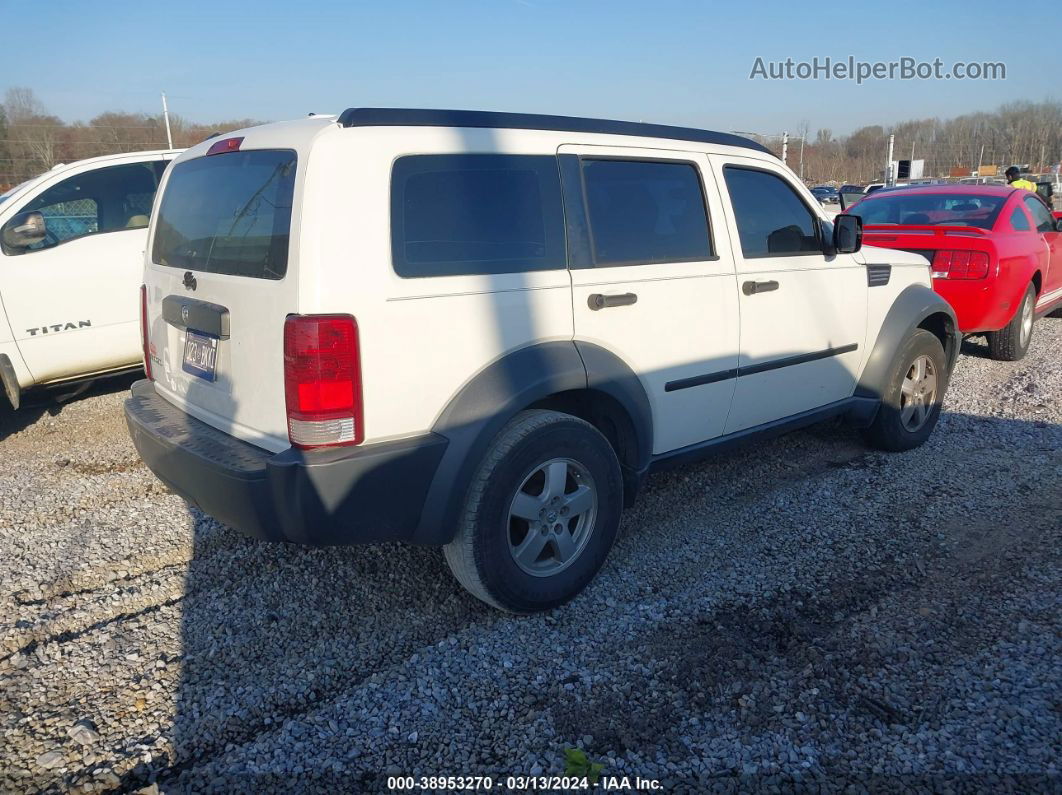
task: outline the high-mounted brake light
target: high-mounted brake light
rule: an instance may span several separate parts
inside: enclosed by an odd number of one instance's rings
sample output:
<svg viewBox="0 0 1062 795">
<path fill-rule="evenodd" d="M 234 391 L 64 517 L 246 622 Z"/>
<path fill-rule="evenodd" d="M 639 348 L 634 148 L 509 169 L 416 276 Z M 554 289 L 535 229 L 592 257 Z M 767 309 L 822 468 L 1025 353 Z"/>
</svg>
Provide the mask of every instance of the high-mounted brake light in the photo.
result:
<svg viewBox="0 0 1062 795">
<path fill-rule="evenodd" d="M 933 278 L 962 280 L 979 279 L 987 277 L 989 270 L 990 259 L 987 252 L 964 250 L 938 250 L 934 256 L 931 270 Z"/>
<path fill-rule="evenodd" d="M 239 151 L 244 137 L 234 137 L 221 140 L 211 145 L 206 154 L 211 155 Z"/>
<path fill-rule="evenodd" d="M 140 327 L 142 343 L 143 364 L 146 376 L 149 380 L 153 380 L 150 352 L 150 342 L 148 329 L 147 306 L 147 286 L 142 284 L 140 288 Z"/>
<path fill-rule="evenodd" d="M 287 318 L 284 329 L 284 376 L 289 438 L 294 447 L 303 448 L 359 444 L 364 438 L 363 408 L 358 328 L 355 319 L 349 315 L 292 315 Z"/>
</svg>

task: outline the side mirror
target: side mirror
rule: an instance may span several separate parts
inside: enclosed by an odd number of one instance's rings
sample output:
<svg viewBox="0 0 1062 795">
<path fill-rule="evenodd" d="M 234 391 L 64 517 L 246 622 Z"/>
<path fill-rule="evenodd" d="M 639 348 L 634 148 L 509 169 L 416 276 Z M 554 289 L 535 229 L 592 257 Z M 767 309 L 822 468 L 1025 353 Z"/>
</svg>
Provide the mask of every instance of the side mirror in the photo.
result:
<svg viewBox="0 0 1062 795">
<path fill-rule="evenodd" d="M 839 214 L 834 218 L 833 247 L 836 252 L 844 254 L 857 252 L 861 248 L 863 231 L 861 218 L 855 215 Z"/>
<path fill-rule="evenodd" d="M 46 223 L 43 215 L 38 212 L 30 212 L 17 215 L 4 225 L 2 232 L 2 239 L 4 246 L 14 249 L 24 249 L 44 240 L 46 236 Z"/>
</svg>

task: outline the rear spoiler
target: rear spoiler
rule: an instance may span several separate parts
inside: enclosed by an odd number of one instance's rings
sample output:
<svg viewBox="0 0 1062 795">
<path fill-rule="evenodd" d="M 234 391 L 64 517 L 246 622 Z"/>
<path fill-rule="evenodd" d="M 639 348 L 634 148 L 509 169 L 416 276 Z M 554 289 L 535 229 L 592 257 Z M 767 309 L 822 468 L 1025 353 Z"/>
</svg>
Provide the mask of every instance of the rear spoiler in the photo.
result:
<svg viewBox="0 0 1062 795">
<path fill-rule="evenodd" d="M 863 225 L 864 234 L 921 235 L 927 235 L 943 237 L 954 236 L 989 237 L 990 231 L 975 227 L 939 225 Z"/>
</svg>

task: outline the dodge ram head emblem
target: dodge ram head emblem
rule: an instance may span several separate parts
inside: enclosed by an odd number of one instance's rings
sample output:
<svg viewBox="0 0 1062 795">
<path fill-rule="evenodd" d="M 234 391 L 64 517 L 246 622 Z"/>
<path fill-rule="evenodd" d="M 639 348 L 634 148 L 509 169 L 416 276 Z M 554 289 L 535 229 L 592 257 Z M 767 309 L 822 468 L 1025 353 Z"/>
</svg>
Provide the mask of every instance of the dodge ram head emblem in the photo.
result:
<svg viewBox="0 0 1062 795">
<path fill-rule="evenodd" d="M 188 305 L 184 305 L 181 309 L 181 319 L 186 325 L 188 321 L 190 313 Z"/>
</svg>

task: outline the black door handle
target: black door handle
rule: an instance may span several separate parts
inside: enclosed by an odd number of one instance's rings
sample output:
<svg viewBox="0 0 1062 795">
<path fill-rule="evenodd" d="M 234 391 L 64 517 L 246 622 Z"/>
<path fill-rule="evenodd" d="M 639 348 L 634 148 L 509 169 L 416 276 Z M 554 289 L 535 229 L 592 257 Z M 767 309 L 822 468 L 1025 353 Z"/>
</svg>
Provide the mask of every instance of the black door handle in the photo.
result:
<svg viewBox="0 0 1062 795">
<path fill-rule="evenodd" d="M 743 282 L 742 290 L 745 295 L 750 296 L 759 293 L 774 291 L 779 289 L 779 282 L 771 280 L 762 282 L 750 281 Z"/>
<path fill-rule="evenodd" d="M 615 295 L 591 294 L 588 299 L 588 305 L 591 310 L 599 310 L 604 308 L 629 305 L 633 304 L 637 302 L 637 295 L 633 293 L 624 293 Z"/>
</svg>

